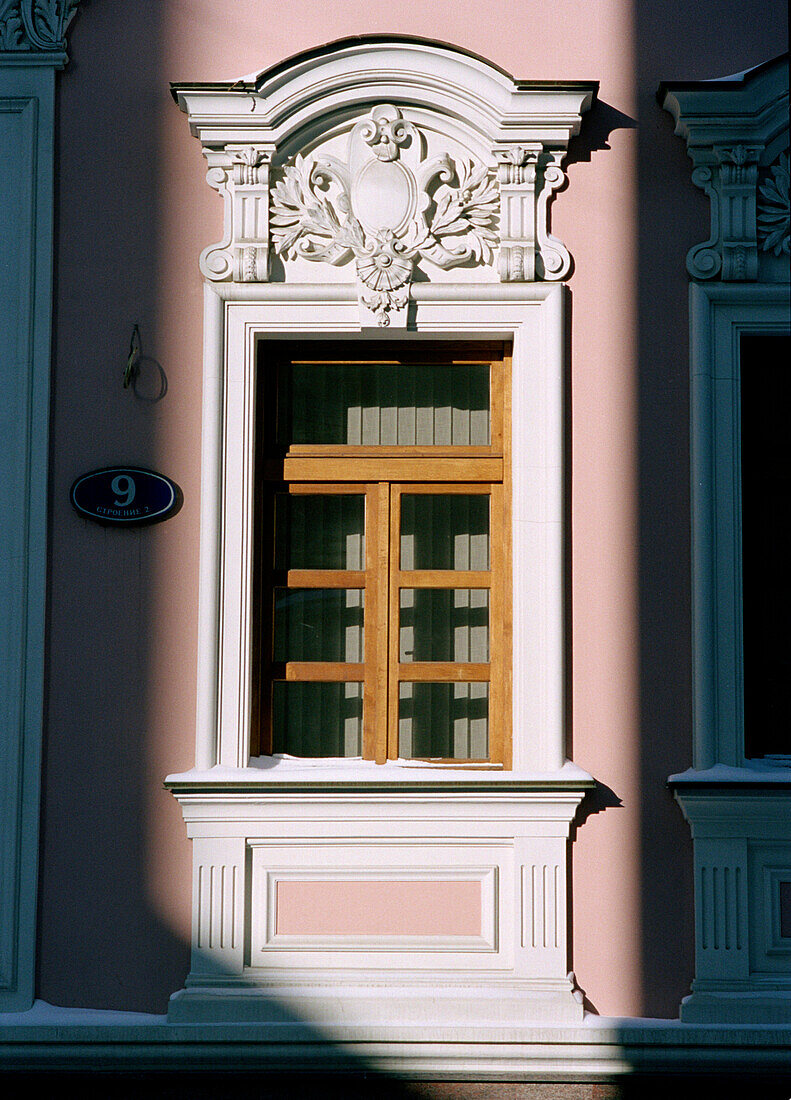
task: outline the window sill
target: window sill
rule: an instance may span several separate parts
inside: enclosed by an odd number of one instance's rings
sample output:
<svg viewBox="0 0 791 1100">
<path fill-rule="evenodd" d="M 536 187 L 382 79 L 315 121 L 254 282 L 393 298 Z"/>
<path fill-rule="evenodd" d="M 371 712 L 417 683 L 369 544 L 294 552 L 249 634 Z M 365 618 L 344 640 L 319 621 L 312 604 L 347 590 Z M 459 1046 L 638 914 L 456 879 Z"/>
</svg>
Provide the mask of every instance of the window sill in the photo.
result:
<svg viewBox="0 0 791 1100">
<path fill-rule="evenodd" d="M 204 771 L 196 769 L 167 776 L 165 787 L 177 794 L 202 794 L 239 791 L 254 793 L 301 790 L 347 791 L 351 789 L 376 793 L 389 790 L 450 791 L 539 791 L 568 790 L 583 791 L 595 787 L 595 782 L 589 774 L 569 761 L 559 770 L 548 772 L 526 772 L 506 771 L 496 764 L 450 764 L 405 760 L 389 761 L 381 766 L 373 762 L 347 758 L 312 760 L 276 756 L 251 758 L 249 767 L 240 769 L 218 766 Z"/>
<path fill-rule="evenodd" d="M 698 770 L 690 768 L 683 772 L 671 775 L 668 779 L 668 784 L 672 789 L 679 790 L 722 788 L 735 789 L 774 788 L 791 785 L 791 769 L 788 765 L 772 766 L 755 759 L 740 767 L 718 764 L 708 769 Z"/>
</svg>

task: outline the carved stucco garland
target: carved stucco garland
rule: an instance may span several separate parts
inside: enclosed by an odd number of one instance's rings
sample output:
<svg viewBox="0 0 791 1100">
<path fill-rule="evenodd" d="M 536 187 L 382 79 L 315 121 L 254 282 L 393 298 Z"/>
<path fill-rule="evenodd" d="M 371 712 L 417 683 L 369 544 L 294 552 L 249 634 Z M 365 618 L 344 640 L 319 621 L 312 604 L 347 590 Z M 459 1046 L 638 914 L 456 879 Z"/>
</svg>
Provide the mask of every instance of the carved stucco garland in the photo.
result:
<svg viewBox="0 0 791 1100">
<path fill-rule="evenodd" d="M 789 195 L 789 154 L 781 154 L 777 163 L 771 166 L 769 175 L 759 187 L 757 222 L 759 235 L 762 239 L 762 250 L 773 251 L 776 256 L 780 256 L 782 252 L 789 253 L 790 226 L 791 222 Z"/>
<path fill-rule="evenodd" d="M 341 265 L 354 256 L 362 301 L 376 315 L 379 326 L 389 325 L 389 311 L 406 307 L 415 261 L 422 257 L 445 269 L 469 261 L 491 263 L 495 243 L 498 191 L 487 167 L 443 155 L 426 162 L 417 154 L 420 138 L 413 124 L 402 118 L 398 108 L 383 104 L 354 127 L 350 139 L 348 164 L 326 155 L 304 160 L 300 155 L 283 167 L 282 177 L 272 189 L 271 233 L 276 254 Z M 400 150 L 407 145 L 413 166 L 400 162 Z"/>
<path fill-rule="evenodd" d="M 66 31 L 77 10 L 79 0 L 0 0 L 0 51 L 37 50 L 48 51 L 65 49 L 65 39 Z"/>
</svg>

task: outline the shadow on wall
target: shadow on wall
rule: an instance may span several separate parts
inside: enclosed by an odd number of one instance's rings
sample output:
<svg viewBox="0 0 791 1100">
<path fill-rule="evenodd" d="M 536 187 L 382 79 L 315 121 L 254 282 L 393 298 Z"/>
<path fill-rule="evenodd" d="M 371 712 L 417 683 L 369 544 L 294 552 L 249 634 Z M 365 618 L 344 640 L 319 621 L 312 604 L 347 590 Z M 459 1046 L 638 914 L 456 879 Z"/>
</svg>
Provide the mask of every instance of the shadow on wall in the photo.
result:
<svg viewBox="0 0 791 1100">
<path fill-rule="evenodd" d="M 158 1 L 85 4 L 70 30 L 70 64 L 59 77 L 57 100 L 57 161 L 55 291 L 50 478 L 50 574 L 39 903 L 37 995 L 52 1004 L 163 1012 L 169 992 L 182 985 L 188 962 L 188 945 L 151 910 L 150 881 L 150 815 L 172 819 L 174 859 L 188 867 L 189 849 L 178 809 L 161 787 L 156 742 L 183 740 L 174 762 L 189 766 L 193 745 L 174 704 L 171 729 L 162 731 L 162 701 L 173 672 L 160 640 L 161 606 L 171 615 L 184 593 L 163 591 L 162 560 L 188 541 L 194 500 L 167 523 L 135 530 L 100 527 L 78 516 L 69 504 L 69 487 L 77 476 L 107 465 L 126 464 L 162 470 L 180 483 L 183 473 L 168 455 L 167 438 L 178 432 L 185 387 L 164 347 L 160 294 L 163 170 L 158 158 L 161 118 L 172 110 L 159 49 L 165 12 Z M 123 379 L 134 324 L 140 326 L 142 354 L 127 389 Z M 180 609 L 186 630 L 193 612 L 191 600 Z"/>
<path fill-rule="evenodd" d="M 642 831 L 642 911 L 644 1015 L 677 1016 L 680 999 L 688 994 L 694 971 L 694 931 L 691 833 L 665 784 L 669 761 L 674 772 L 692 764 L 692 704 L 690 496 L 689 491 L 689 328 L 686 253 L 691 244 L 708 239 L 710 226 L 708 200 L 691 182 L 691 167 L 683 140 L 674 135 L 672 118 L 658 106 L 654 95 L 661 80 L 718 78 L 764 62 L 787 49 L 787 10 L 784 4 L 763 5 L 760 19 L 747 18 L 742 0 L 706 0 L 692 6 L 684 0 L 634 0 L 636 77 L 638 118 L 638 387 L 639 575 Z"/>
</svg>

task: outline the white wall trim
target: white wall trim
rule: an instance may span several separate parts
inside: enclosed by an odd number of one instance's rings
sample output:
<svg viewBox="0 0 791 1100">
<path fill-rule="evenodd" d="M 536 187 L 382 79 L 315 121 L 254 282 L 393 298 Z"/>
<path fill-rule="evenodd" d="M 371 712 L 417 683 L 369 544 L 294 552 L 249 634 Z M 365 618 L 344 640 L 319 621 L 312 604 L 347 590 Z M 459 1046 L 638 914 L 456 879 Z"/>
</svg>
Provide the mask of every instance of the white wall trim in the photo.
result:
<svg viewBox="0 0 791 1100">
<path fill-rule="evenodd" d="M 706 193 L 711 205 L 711 230 L 709 238 L 689 249 L 686 266 L 691 277 L 704 280 L 717 278 L 727 282 L 788 280 L 788 199 L 789 89 L 788 54 L 755 67 L 737 78 L 661 84 L 659 91 L 660 102 L 676 121 L 675 133 L 685 139 L 693 165 L 692 182 Z M 780 227 L 783 221 L 783 198 L 770 194 L 779 179 L 785 177 L 785 234 Z"/>
<path fill-rule="evenodd" d="M 254 451 L 252 437 L 255 403 L 256 350 L 259 339 L 359 338 L 361 334 L 355 289 L 286 285 L 254 286 L 215 284 L 206 287 L 204 422 L 202 468 L 207 479 L 202 501 L 201 587 L 199 605 L 199 691 L 196 767 L 246 768 L 250 746 L 251 638 Z M 513 542 L 514 688 L 513 713 L 514 772 L 553 772 L 565 761 L 562 538 L 563 289 L 555 284 L 489 285 L 415 285 L 415 322 L 408 338 L 448 337 L 513 339 L 513 421 L 520 426 L 513 443 Z"/>
</svg>

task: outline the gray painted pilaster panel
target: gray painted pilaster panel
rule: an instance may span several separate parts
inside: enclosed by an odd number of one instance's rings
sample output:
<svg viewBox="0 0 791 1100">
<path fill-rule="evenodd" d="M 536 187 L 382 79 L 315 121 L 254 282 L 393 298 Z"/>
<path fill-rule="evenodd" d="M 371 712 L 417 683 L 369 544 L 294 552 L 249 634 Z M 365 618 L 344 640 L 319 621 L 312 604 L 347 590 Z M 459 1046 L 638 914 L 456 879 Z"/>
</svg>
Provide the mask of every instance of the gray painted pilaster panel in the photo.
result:
<svg viewBox="0 0 791 1100">
<path fill-rule="evenodd" d="M 2 451 L 0 466 L 0 1011 L 19 1011 L 30 1007 L 34 995 L 36 903 L 42 726 L 47 534 L 46 523 L 52 283 L 52 254 L 54 66 L 42 64 L 39 54 L 32 65 L 0 63 L 0 436 Z"/>
</svg>

